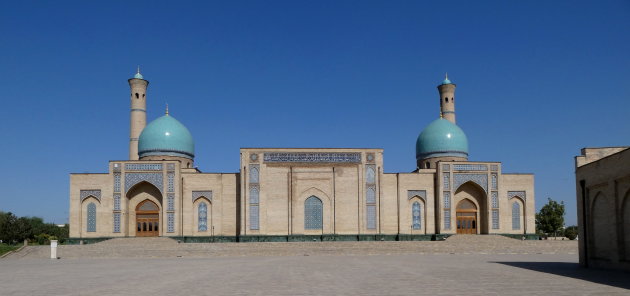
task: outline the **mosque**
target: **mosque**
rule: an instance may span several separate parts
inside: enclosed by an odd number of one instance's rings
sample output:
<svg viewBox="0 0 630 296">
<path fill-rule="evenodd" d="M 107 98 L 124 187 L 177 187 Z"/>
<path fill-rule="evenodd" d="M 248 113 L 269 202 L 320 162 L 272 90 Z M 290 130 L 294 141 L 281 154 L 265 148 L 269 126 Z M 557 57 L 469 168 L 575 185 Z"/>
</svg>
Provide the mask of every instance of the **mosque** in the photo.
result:
<svg viewBox="0 0 630 296">
<path fill-rule="evenodd" d="M 438 86 L 441 114 L 419 134 L 416 143 L 416 169 L 411 172 L 389 173 L 383 171 L 383 149 L 330 148 L 241 148 L 239 173 L 205 173 L 194 166 L 195 148 L 193 137 L 187 128 L 168 113 L 146 124 L 146 96 L 149 83 L 139 71 L 128 81 L 131 89 L 129 160 L 109 161 L 107 173 L 75 173 L 70 175 L 70 238 L 84 240 L 119 237 L 156 236 L 180 238 L 190 241 L 287 241 L 310 240 L 390 240 L 429 239 L 451 234 L 499 234 L 524 235 L 535 233 L 534 175 L 530 174 L 503 173 L 501 162 L 468 162 L 468 142 L 465 132 L 456 124 L 455 103 L 455 85 L 447 78 Z"/>
</svg>

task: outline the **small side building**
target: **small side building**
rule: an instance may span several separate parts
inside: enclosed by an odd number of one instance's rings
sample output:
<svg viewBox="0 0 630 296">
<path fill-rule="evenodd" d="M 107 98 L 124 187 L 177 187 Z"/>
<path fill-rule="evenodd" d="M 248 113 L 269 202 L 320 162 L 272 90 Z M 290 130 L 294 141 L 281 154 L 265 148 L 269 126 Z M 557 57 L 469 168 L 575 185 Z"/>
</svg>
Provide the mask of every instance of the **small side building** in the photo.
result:
<svg viewBox="0 0 630 296">
<path fill-rule="evenodd" d="M 575 158 L 577 203 L 579 235 L 579 263 L 585 267 L 592 267 L 630 270 L 630 147 L 605 147 L 601 148 L 585 148 L 581 150 L 581 155 Z"/>
</svg>

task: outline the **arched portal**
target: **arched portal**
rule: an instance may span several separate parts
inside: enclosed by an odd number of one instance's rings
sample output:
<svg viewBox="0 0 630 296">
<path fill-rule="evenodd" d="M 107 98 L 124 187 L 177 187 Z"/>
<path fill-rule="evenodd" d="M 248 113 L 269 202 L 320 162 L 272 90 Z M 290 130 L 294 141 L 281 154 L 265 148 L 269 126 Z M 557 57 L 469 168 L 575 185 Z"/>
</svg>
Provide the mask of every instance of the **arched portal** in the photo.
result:
<svg viewBox="0 0 630 296">
<path fill-rule="evenodd" d="M 153 202 L 147 199 L 138 204 L 135 211 L 136 217 L 136 236 L 142 237 L 159 236 L 159 227 L 160 223 L 159 218 L 159 207 Z"/>
<path fill-rule="evenodd" d="M 457 234 L 477 234 L 478 225 L 477 206 L 473 202 L 468 199 L 463 199 L 457 204 L 456 211 L 456 218 Z"/>
<path fill-rule="evenodd" d="M 457 228 L 457 220 L 461 217 L 469 217 L 466 219 L 466 224 L 460 224 L 459 227 L 466 227 L 466 233 L 477 234 L 488 234 L 488 215 L 486 214 L 488 209 L 488 198 L 485 190 L 475 182 L 469 181 L 458 187 L 454 194 L 453 203 L 456 207 L 455 225 Z M 461 229 L 457 229 L 457 233 L 460 233 Z M 466 200 L 466 204 L 461 202 Z M 465 206 L 469 208 L 459 208 Z M 474 222 L 469 220 L 474 218 Z"/>
<path fill-rule="evenodd" d="M 163 221 L 163 215 L 161 210 L 163 207 L 163 199 L 162 194 L 158 188 L 149 182 L 143 181 L 136 184 L 129 189 L 126 194 L 126 198 L 123 202 L 125 203 L 124 208 L 130 209 L 125 220 L 120 223 L 126 227 L 120 231 L 129 236 L 142 236 L 138 233 L 138 227 L 136 211 L 140 206 L 143 203 L 148 200 L 154 203 L 158 209 L 157 213 L 145 213 L 148 214 L 152 214 L 157 215 L 158 223 Z M 152 229 L 157 228 L 157 231 L 152 231 L 159 235 L 164 232 L 161 228 L 163 227 L 165 223 L 160 223 L 156 226 L 152 225 Z M 141 224 L 140 230 L 144 232 L 143 228 L 144 224 Z M 146 237 L 146 232 L 141 235 Z M 148 230 L 148 223 L 147 225 L 147 232 Z"/>
</svg>

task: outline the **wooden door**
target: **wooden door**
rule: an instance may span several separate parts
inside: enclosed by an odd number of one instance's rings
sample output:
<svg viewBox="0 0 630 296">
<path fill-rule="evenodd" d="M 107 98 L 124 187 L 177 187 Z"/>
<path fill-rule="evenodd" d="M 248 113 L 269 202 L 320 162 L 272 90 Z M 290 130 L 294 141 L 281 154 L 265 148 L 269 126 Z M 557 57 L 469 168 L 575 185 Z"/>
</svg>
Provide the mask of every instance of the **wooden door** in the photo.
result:
<svg viewBox="0 0 630 296">
<path fill-rule="evenodd" d="M 477 224 L 476 217 L 474 216 L 457 216 L 457 233 L 460 234 L 477 234 Z"/>
<path fill-rule="evenodd" d="M 140 215 L 137 214 L 136 219 L 136 236 L 144 237 L 151 236 L 159 236 L 159 215 L 148 215 L 144 214 Z"/>
<path fill-rule="evenodd" d="M 156 204 L 149 200 L 145 200 L 139 204 L 136 208 L 136 236 L 141 237 L 159 236 L 160 225 L 159 212 L 159 208 Z"/>
<path fill-rule="evenodd" d="M 456 210 L 456 220 L 457 234 L 477 234 L 477 208 L 475 204 L 468 199 L 464 199 L 458 203 Z"/>
</svg>

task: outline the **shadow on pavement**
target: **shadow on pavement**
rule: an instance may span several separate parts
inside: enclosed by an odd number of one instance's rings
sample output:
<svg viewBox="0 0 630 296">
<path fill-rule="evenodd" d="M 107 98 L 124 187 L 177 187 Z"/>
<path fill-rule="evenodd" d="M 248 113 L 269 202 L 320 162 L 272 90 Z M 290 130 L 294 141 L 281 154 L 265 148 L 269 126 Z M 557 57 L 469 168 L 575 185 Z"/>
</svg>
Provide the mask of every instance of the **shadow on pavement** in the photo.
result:
<svg viewBox="0 0 630 296">
<path fill-rule="evenodd" d="M 495 263 L 502 264 L 515 267 L 562 276 L 578 279 L 595 283 L 607 285 L 626 289 L 630 289 L 630 273 L 621 271 L 581 268 L 578 263 L 558 262 L 492 262 Z"/>
</svg>

